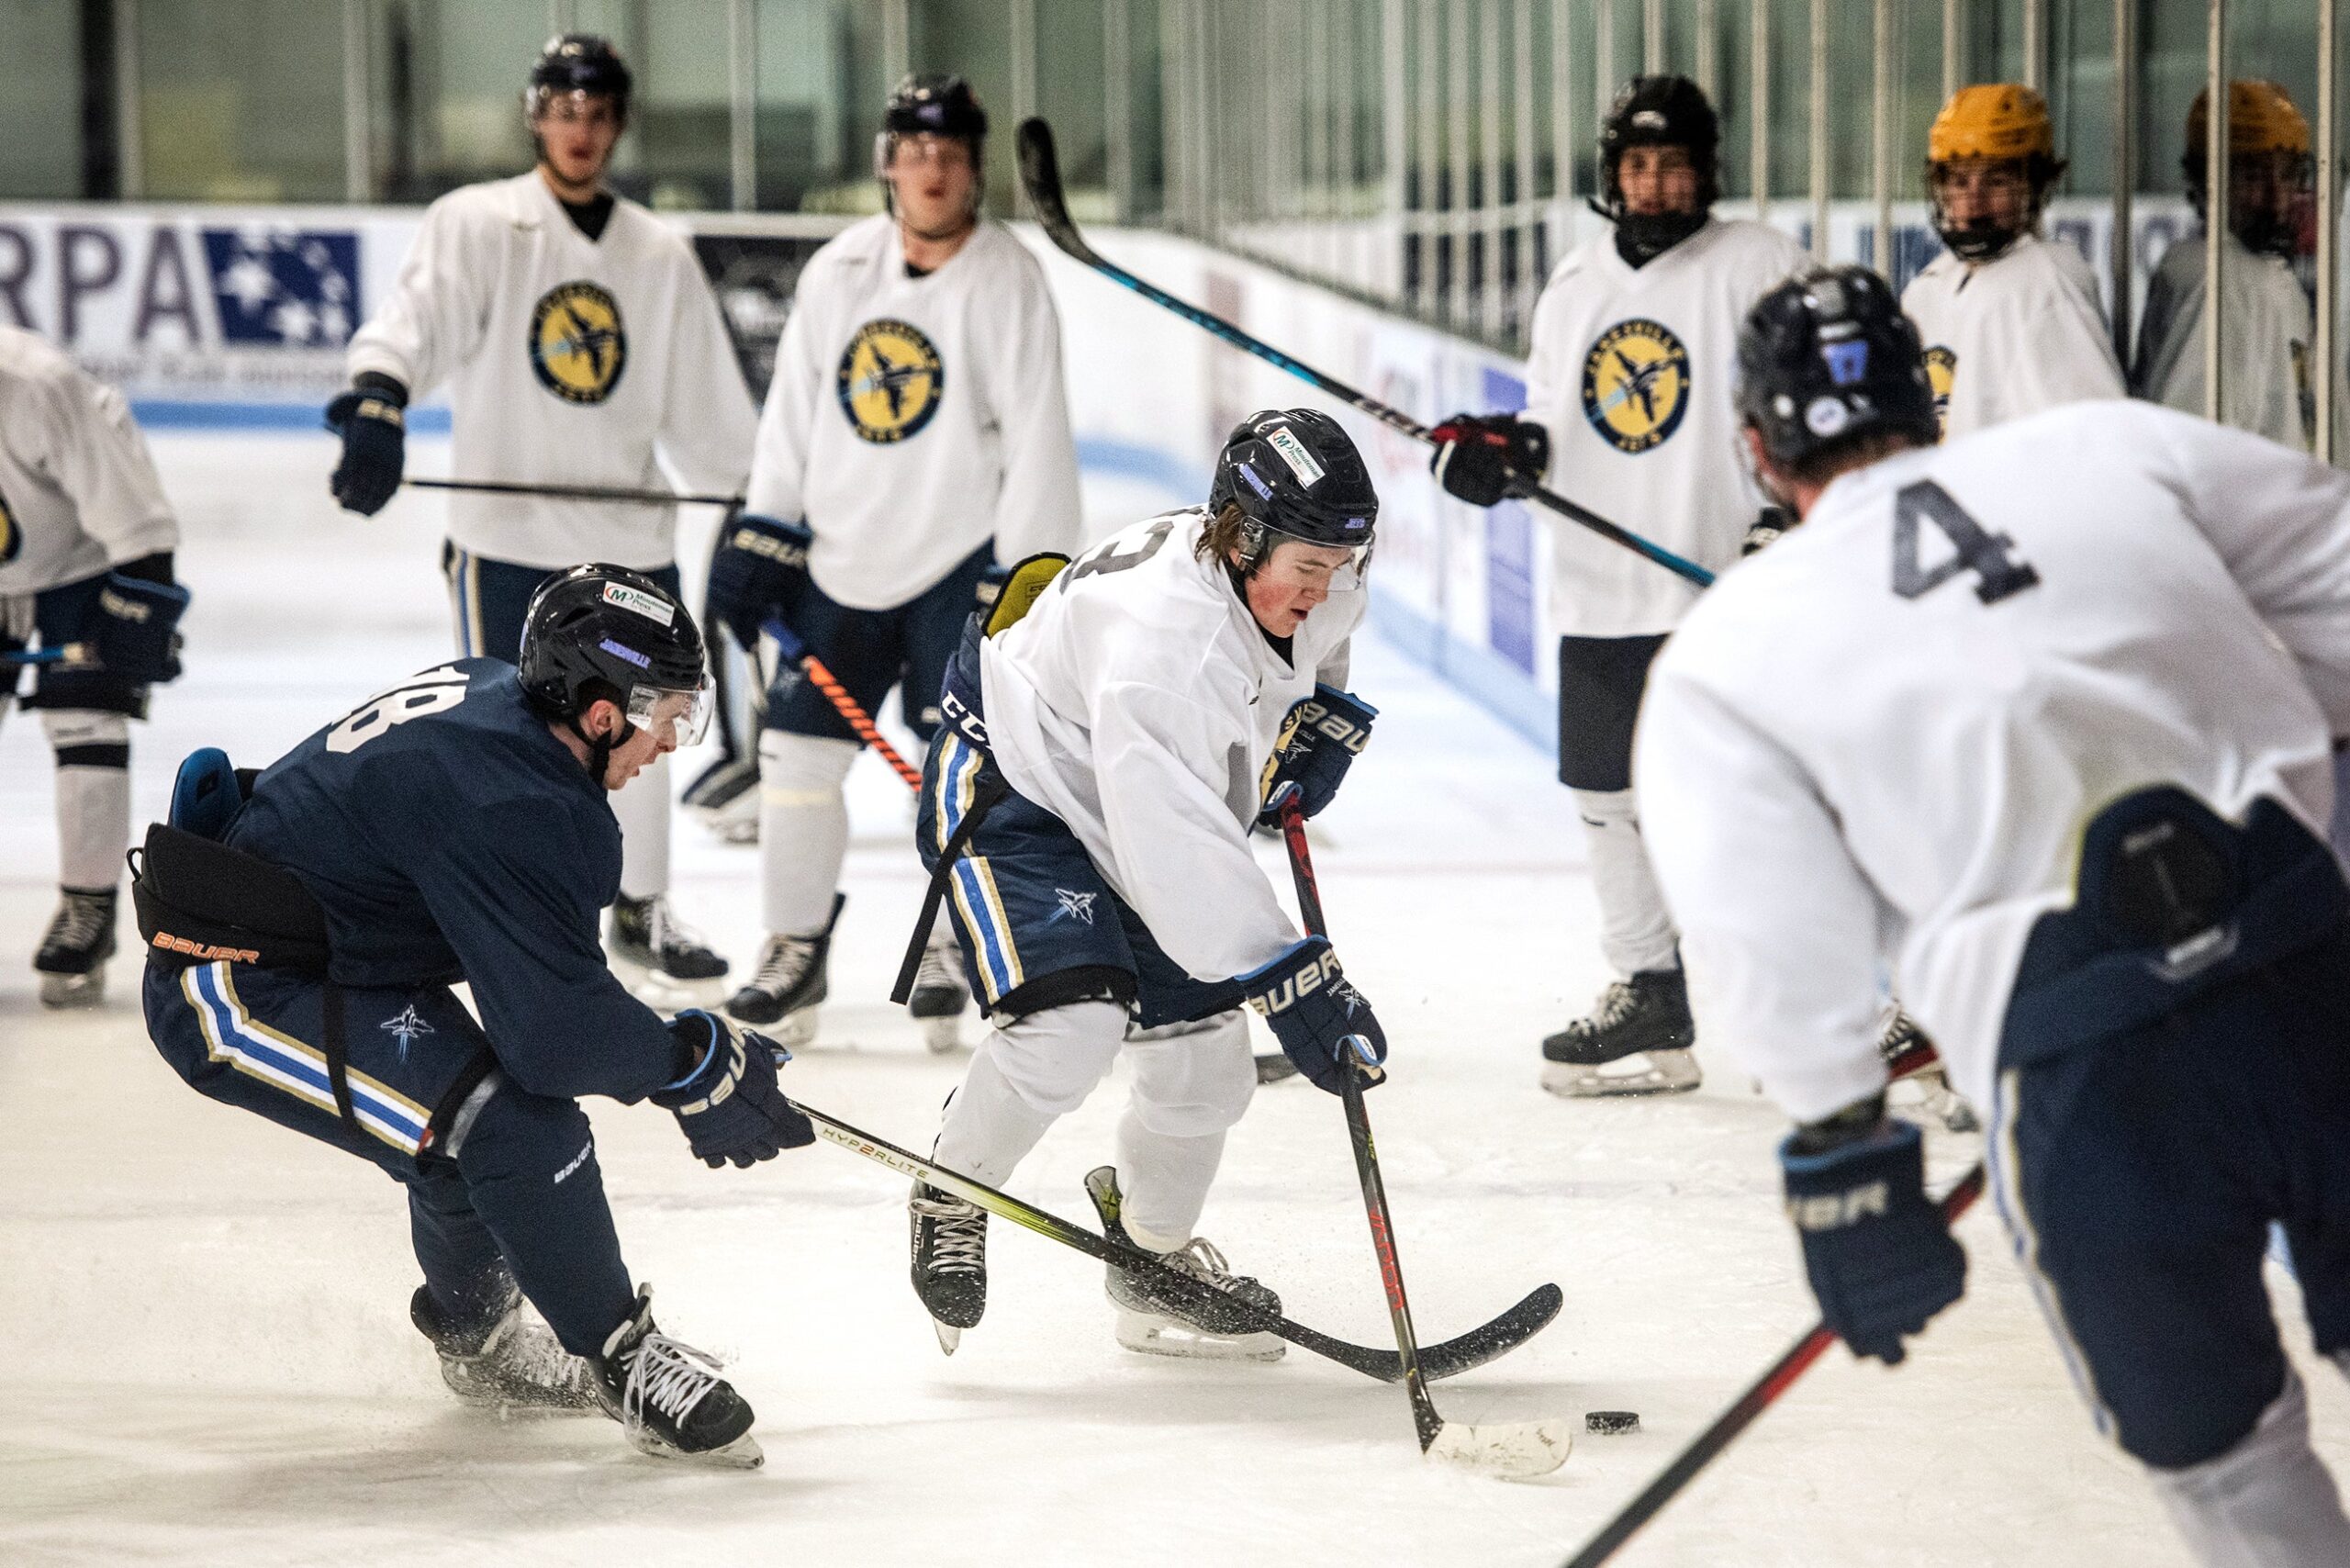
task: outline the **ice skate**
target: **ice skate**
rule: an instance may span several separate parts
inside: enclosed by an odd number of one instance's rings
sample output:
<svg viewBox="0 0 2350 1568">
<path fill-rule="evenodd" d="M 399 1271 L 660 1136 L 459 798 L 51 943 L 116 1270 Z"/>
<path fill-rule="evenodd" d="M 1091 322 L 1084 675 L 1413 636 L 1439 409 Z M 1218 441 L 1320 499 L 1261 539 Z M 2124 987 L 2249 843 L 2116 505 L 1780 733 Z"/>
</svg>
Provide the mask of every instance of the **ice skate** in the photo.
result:
<svg viewBox="0 0 2350 1568">
<path fill-rule="evenodd" d="M 756 1468 L 764 1462 L 763 1451 L 749 1433 L 755 1416 L 748 1404 L 719 1373 L 716 1359 L 658 1332 L 650 1316 L 650 1287 L 642 1287 L 630 1316 L 611 1332 L 595 1362 L 594 1391 L 604 1411 L 621 1422 L 631 1444 L 649 1455 L 740 1468 Z"/>
<path fill-rule="evenodd" d="M 730 967 L 701 937 L 676 919 L 666 894 L 642 900 L 621 897 L 612 907 L 608 937 L 608 957 L 636 986 L 674 995 L 681 992 L 696 1000 L 713 1000 Z"/>
<path fill-rule="evenodd" d="M 595 1370 L 586 1359 L 569 1354 L 543 1325 L 525 1319 L 520 1294 L 510 1289 L 504 1305 L 483 1324 L 461 1327 L 444 1317 L 425 1287 L 420 1286 L 410 1301 L 411 1322 L 434 1344 L 444 1383 L 466 1405 L 505 1413 L 524 1408 L 586 1412 L 599 1409 Z"/>
<path fill-rule="evenodd" d="M 1115 1334 L 1120 1346 L 1143 1353 L 1211 1360 L 1277 1361 L 1285 1354 L 1285 1343 L 1270 1332 L 1250 1330 L 1248 1325 L 1281 1309 L 1278 1294 L 1253 1278 L 1234 1274 L 1218 1249 L 1196 1236 L 1174 1252 L 1156 1255 L 1169 1268 L 1234 1298 L 1229 1307 L 1177 1305 L 1155 1279 L 1110 1264 L 1105 1290 L 1117 1313 Z M 1121 1222 L 1122 1197 L 1114 1168 L 1103 1166 L 1088 1174 L 1084 1186 L 1111 1239 L 1136 1246 Z"/>
<path fill-rule="evenodd" d="M 907 1008 L 922 1030 L 927 1046 L 934 1054 L 946 1054 L 961 1046 L 960 1019 L 970 999 L 960 969 L 959 948 L 951 935 L 934 933 L 923 952 Z"/>
<path fill-rule="evenodd" d="M 1980 1132 L 1980 1122 L 1972 1108 L 1950 1085 L 1945 1070 L 1937 1059 L 1930 1066 L 1905 1074 L 1896 1081 L 1911 1086 L 1918 1108 L 1940 1121 L 1952 1133 Z M 1882 1026 L 1879 1048 L 1888 1067 L 1920 1047 L 1931 1051 L 1934 1043 L 1897 1003 L 1891 1008 Z"/>
<path fill-rule="evenodd" d="M 828 936 L 802 937 L 769 935 L 751 980 L 726 1001 L 725 1011 L 737 1021 L 757 1027 L 786 1047 L 799 1047 L 814 1039 L 817 1025 L 817 1007 L 827 996 Z"/>
<path fill-rule="evenodd" d="M 1591 1014 L 1543 1040 L 1543 1088 L 1566 1097 L 1597 1097 L 1681 1092 L 1697 1088 L 1702 1077 L 1691 1051 L 1695 1033 L 1683 971 L 1677 969 L 1643 971 L 1607 986 Z"/>
<path fill-rule="evenodd" d="M 976 1326 L 984 1313 L 987 1282 L 986 1261 L 987 1215 L 975 1204 L 917 1182 L 909 1203 L 912 1239 L 912 1279 L 915 1292 L 931 1316 L 943 1352 L 953 1355 L 963 1329 Z"/>
<path fill-rule="evenodd" d="M 688 786 L 680 798 L 683 807 L 722 842 L 732 845 L 755 845 L 758 839 L 760 801 L 755 758 L 724 757 L 714 763 Z"/>
<path fill-rule="evenodd" d="M 32 963 L 40 977 L 40 999 L 44 1006 L 60 1009 L 97 1006 L 103 1002 L 105 965 L 116 951 L 117 892 L 113 890 L 95 891 L 62 889 L 60 904 Z"/>
</svg>

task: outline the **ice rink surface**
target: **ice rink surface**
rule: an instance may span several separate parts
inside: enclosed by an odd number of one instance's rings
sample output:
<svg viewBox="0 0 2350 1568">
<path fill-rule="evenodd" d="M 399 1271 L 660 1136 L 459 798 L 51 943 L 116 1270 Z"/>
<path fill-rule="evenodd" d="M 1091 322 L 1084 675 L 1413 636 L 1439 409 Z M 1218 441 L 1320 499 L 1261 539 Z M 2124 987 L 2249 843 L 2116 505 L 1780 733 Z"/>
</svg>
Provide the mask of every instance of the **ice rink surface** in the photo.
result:
<svg viewBox="0 0 2350 1568">
<path fill-rule="evenodd" d="M 1296 1350 L 1274 1366 L 1146 1359 L 1115 1347 L 1098 1264 L 998 1223 L 988 1317 L 945 1360 L 906 1282 L 905 1182 L 824 1144 L 744 1172 L 700 1167 L 665 1113 L 590 1103 L 626 1254 L 672 1333 L 722 1354 L 759 1414 L 764 1471 L 699 1472 L 636 1456 L 600 1417 L 488 1420 L 453 1403 L 405 1312 L 416 1279 L 398 1191 L 372 1168 L 189 1092 L 148 1046 L 138 1014 L 136 953 L 116 959 L 103 1012 L 44 1014 L 27 964 L 55 896 L 47 745 L 20 713 L 0 730 L 0 1564 L 229 1568 L 379 1562 L 591 1565 L 847 1564 L 1545 1564 L 1560 1562 L 1815 1316 L 1776 1198 L 1772 1147 L 1783 1125 L 1721 1050 L 1703 1048 L 1705 1088 L 1664 1102 L 1565 1103 L 1538 1090 L 1537 1040 L 1583 1008 L 1603 980 L 1576 823 L 1542 756 L 1432 678 L 1372 644 L 1358 654 L 1356 688 L 1382 710 L 1372 747 L 1315 834 L 1333 936 L 1393 1043 L 1393 1082 L 1369 1099 L 1418 1324 L 1429 1340 L 1464 1331 L 1550 1279 L 1566 1293 L 1560 1321 L 1516 1355 L 1435 1388 L 1440 1408 L 1464 1422 L 1569 1417 L 1577 1446 L 1554 1477 L 1517 1485 L 1440 1470 L 1418 1457 L 1404 1394 Z M 2185 1560 L 2135 1470 L 2092 1432 L 1991 1215 L 1966 1220 L 1971 1289 L 1895 1372 L 1831 1354 L 1617 1560 L 1628 1565 L 2170 1565 Z M 412 492 L 372 523 L 338 515 L 325 498 L 326 438 L 171 435 L 154 443 L 186 529 L 188 670 L 135 734 L 136 822 L 162 812 L 176 759 L 206 743 L 257 766 L 365 696 L 448 653 L 434 504 Z M 785 1070 L 787 1092 L 883 1137 L 925 1147 L 964 1058 L 932 1058 L 885 994 L 921 890 L 903 786 L 870 760 L 853 778 L 856 834 L 822 1043 Z M 1296 1081 L 1262 1092 L 1233 1139 L 1203 1231 L 1311 1326 L 1371 1345 L 1389 1333 L 1337 1103 Z M 677 904 L 742 965 L 757 946 L 755 856 L 678 823 Z M 1108 1156 L 1124 1086 L 1115 1079 L 1052 1132 L 1013 1183 L 1022 1195 L 1090 1223 L 1079 1179 Z M 2290 1281 L 2271 1271 L 2331 1463 L 2350 1469 L 2350 1389 L 2310 1359 Z M 1978 1140 L 1935 1135 L 1930 1153 L 1938 1182 L 1964 1169 Z M 1637 1436 L 1582 1435 L 1592 1408 L 1639 1410 Z M 1155 503 L 1093 490 L 1101 521 Z"/>
</svg>

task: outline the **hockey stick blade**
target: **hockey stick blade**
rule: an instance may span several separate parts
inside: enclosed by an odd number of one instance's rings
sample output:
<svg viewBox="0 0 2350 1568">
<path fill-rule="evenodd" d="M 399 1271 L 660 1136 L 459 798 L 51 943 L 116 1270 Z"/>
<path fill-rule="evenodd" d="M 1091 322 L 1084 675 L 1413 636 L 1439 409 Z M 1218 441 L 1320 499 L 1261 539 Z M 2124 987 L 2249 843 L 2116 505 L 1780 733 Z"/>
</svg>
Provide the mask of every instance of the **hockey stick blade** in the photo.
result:
<svg viewBox="0 0 2350 1568">
<path fill-rule="evenodd" d="M 1474 1426 L 1445 1420 L 1426 1450 L 1427 1456 L 1508 1479 L 1527 1479 L 1551 1473 L 1563 1464 L 1572 1450 L 1572 1430 L 1562 1422 L 1553 1421 Z"/>
<path fill-rule="evenodd" d="M 1058 163 L 1057 149 L 1049 125 L 1040 118 L 1033 117 L 1021 123 L 1015 134 L 1016 163 L 1022 185 L 1041 228 L 1055 245 L 1075 260 L 1098 268 L 1105 263 L 1081 236 L 1069 212 Z"/>
</svg>

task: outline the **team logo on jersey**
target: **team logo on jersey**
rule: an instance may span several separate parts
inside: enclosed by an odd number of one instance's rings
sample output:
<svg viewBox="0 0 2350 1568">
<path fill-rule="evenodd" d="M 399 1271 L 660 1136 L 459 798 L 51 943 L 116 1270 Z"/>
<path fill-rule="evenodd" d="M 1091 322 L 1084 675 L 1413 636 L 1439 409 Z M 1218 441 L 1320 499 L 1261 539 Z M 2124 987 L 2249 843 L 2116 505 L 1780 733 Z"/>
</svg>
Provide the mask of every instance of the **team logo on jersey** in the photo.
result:
<svg viewBox="0 0 2350 1568">
<path fill-rule="evenodd" d="M 1098 895 L 1094 890 L 1078 891 L 1056 887 L 1055 891 L 1061 907 L 1046 921 L 1048 924 L 1066 917 L 1075 917 L 1090 926 L 1094 924 L 1094 905 Z"/>
<path fill-rule="evenodd" d="M 944 364 L 936 349 L 923 330 L 901 319 L 878 319 L 859 327 L 840 359 L 836 375 L 838 402 L 858 437 L 874 444 L 893 444 L 918 434 L 934 415 L 944 392 Z"/>
<path fill-rule="evenodd" d="M 0 566 L 5 566 L 13 561 L 21 553 L 23 543 L 23 530 L 16 519 L 4 496 L 0 496 Z"/>
<path fill-rule="evenodd" d="M 1954 380 L 1957 357 L 1950 348 L 1938 345 L 1926 350 L 1923 358 L 1939 426 L 1946 431 L 1948 409 Z"/>
<path fill-rule="evenodd" d="M 1680 424 L 1689 403 L 1690 364 L 1687 349 L 1672 330 L 1652 319 L 1632 318 L 1609 328 L 1599 338 L 1586 357 L 1582 382 L 1582 401 L 1587 420 L 1601 437 L 1626 454 L 1644 453 L 1669 439 Z"/>
<path fill-rule="evenodd" d="M 574 403 L 593 405 L 605 401 L 615 389 L 626 364 L 627 342 L 620 308 L 614 296 L 597 285 L 577 280 L 558 285 L 543 297 L 532 311 L 528 345 L 532 366 L 541 383 L 558 397 Z"/>
</svg>

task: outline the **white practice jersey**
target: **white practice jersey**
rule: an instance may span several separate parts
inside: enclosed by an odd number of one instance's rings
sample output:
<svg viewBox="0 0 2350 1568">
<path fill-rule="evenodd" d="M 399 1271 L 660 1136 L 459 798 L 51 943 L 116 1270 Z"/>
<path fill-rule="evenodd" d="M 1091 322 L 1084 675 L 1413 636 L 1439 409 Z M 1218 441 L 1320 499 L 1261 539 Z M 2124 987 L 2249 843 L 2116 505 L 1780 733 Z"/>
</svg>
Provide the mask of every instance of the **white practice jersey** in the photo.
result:
<svg viewBox="0 0 2350 1568">
<path fill-rule="evenodd" d="M 2225 312 L 2221 338 L 2222 422 L 2305 452 L 2313 446 L 2314 400 L 2309 370 L 2314 323 L 2310 304 L 2285 259 L 2253 252 L 2231 233 L 2221 241 L 2230 249 L 2224 270 Z M 2149 285 L 2136 355 L 2134 394 L 2191 414 L 2205 412 L 2205 245 L 2200 235 L 2177 241 L 2165 252 Z"/>
<path fill-rule="evenodd" d="M 1781 232 L 1752 221 L 1717 218 L 1638 270 L 1625 263 L 1607 231 L 1575 248 L 1554 271 L 1535 307 L 1525 418 L 1545 427 L 1552 442 L 1549 487 L 1614 522 L 1716 573 L 1735 563 L 1743 536 L 1762 504 L 1740 456 L 1732 399 L 1737 333 L 1759 297 L 1807 263 L 1807 253 Z M 1656 565 L 1574 525 L 1554 528 L 1551 619 L 1561 634 L 1592 637 L 1647 635 L 1669 631 L 1695 600 L 1695 588 Z"/>
<path fill-rule="evenodd" d="M 119 391 L 84 374 L 67 355 L 34 333 L 0 326 L 0 599 L 13 599 L 100 576 L 118 566 L 177 547 L 178 527 L 146 445 Z"/>
<path fill-rule="evenodd" d="M 1958 436 L 2068 402 L 2127 395 L 2088 265 L 2071 246 L 2052 244 L 2027 233 L 1995 260 L 1971 266 L 1945 249 L 1903 290 L 1902 308 L 1919 328 L 1944 436 Z"/>
<path fill-rule="evenodd" d="M 1192 507 L 1137 523 L 1099 544 L 1062 573 L 1022 621 L 982 644 L 981 699 L 992 755 L 1013 788 L 1067 823 L 1116 893 L 1136 911 L 1166 953 L 1197 980 L 1222 980 L 1256 969 L 1301 938 L 1249 848 L 1261 775 L 1290 708 L 1321 683 L 1344 688 L 1351 633 L 1365 613 L 1362 589 L 1334 594 L 1308 614 L 1285 656 L 1270 644 L 1221 565 L 1194 555 L 1206 511 Z"/>
<path fill-rule="evenodd" d="M 599 240 L 588 239 L 536 173 L 460 188 L 432 203 L 390 295 L 349 345 L 348 371 L 389 375 L 408 386 L 412 406 L 446 383 L 453 404 L 453 475 L 510 483 L 667 489 L 655 453 L 686 491 L 740 494 L 749 465 L 755 415 L 719 308 L 688 243 L 636 203 L 618 198 Z M 594 559 L 643 571 L 673 564 L 676 508 L 458 493 L 449 495 L 450 539 L 462 549 L 492 559 L 547 569 Z"/>
<path fill-rule="evenodd" d="M 848 228 L 816 252 L 800 274 L 760 422 L 746 510 L 788 521 L 804 519 L 813 535 L 808 569 L 825 596 L 856 609 L 891 609 L 921 596 L 992 537 L 998 561 L 1008 566 L 1034 553 L 1074 551 L 1082 529 L 1077 464 L 1065 393 L 1058 319 L 1039 263 L 1003 225 L 985 219 L 950 261 L 930 274 L 909 276 L 895 219 L 879 214 Z"/>
<path fill-rule="evenodd" d="M 1635 772 L 1645 841 L 1682 936 L 1700 1035 L 1729 1045 L 1785 1110 L 1811 1121 L 1869 1095 L 1886 1081 L 1876 1047 L 1880 972 L 1937 1043 L 1958 1089 L 1988 1110 L 2004 1014 L 2026 937 L 2041 915 L 2072 903 L 2085 824 L 2124 794 L 2174 783 L 2238 822 L 2255 796 L 2272 796 L 2322 837 L 2333 801 L 2329 735 L 2350 734 L 2350 477 L 2263 440 L 2139 401 L 2077 404 L 1887 460 L 1834 481 L 1805 522 L 1709 591 L 1653 666 L 1639 730 Z"/>
</svg>

